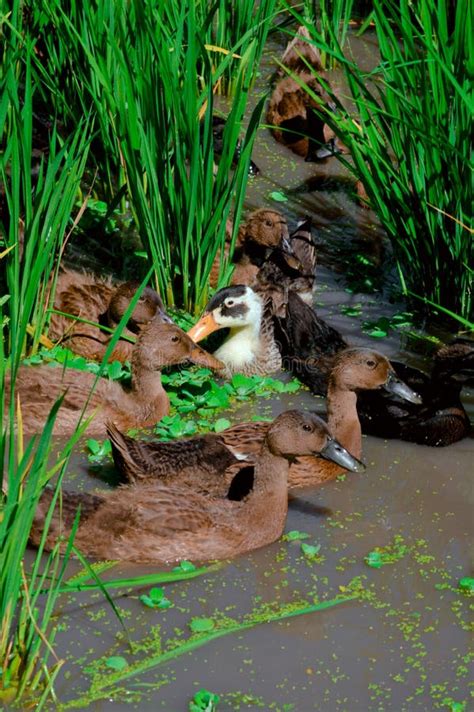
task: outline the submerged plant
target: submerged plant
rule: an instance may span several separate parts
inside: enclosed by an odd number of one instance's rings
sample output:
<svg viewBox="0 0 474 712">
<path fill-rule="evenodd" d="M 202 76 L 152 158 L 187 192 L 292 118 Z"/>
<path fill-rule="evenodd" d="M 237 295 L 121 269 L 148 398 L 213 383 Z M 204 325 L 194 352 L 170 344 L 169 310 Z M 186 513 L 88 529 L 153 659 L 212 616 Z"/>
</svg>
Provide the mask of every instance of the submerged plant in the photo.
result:
<svg viewBox="0 0 474 712">
<path fill-rule="evenodd" d="M 434 0 L 423 0 L 419 3 L 374 0 L 374 18 L 381 59 L 374 71 L 365 73 L 344 54 L 341 47 L 329 44 L 315 26 L 298 16 L 305 23 L 315 45 L 331 54 L 344 67 L 350 95 L 348 99 L 355 108 L 348 111 L 339 97 L 331 93 L 338 110 L 326 112 L 326 121 L 333 128 L 347 148 L 352 158 L 337 156 L 364 184 L 370 205 L 376 212 L 392 243 L 403 291 L 409 296 L 420 297 L 428 306 L 435 305 L 466 320 L 470 319 L 473 307 L 472 274 L 474 243 L 469 225 L 472 205 L 472 149 L 471 145 L 473 100 L 470 85 L 473 28 L 467 0 L 451 4 Z"/>
</svg>

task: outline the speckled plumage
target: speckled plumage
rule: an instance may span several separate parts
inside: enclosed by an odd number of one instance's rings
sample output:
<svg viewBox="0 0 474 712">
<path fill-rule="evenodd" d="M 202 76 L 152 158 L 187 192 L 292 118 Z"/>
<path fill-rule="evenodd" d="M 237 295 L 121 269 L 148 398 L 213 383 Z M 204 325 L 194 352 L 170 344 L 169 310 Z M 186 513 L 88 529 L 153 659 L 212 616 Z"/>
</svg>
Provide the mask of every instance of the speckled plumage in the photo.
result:
<svg viewBox="0 0 474 712">
<path fill-rule="evenodd" d="M 81 506 L 80 522 L 74 543 L 83 554 L 95 557 L 139 561 L 166 562 L 189 558 L 195 561 L 228 558 L 275 541 L 282 533 L 286 519 L 288 460 L 296 455 L 319 452 L 328 442 L 329 434 L 326 425 L 314 415 L 297 411 L 288 411 L 276 419 L 268 430 L 255 467 L 253 488 L 241 502 L 202 495 L 187 487 L 144 483 L 119 488 L 113 492 L 96 495 L 62 492 L 62 515 L 59 507 L 54 511 L 52 533 L 46 537 L 46 548 L 51 548 L 56 544 L 58 530 L 67 535 L 77 507 Z M 31 542 L 38 544 L 51 498 L 47 496 L 38 506 L 31 534 Z"/>
<path fill-rule="evenodd" d="M 133 282 L 126 282 L 118 285 L 113 283 L 111 277 L 102 278 L 90 273 L 63 269 L 58 276 L 53 309 L 111 328 L 115 328 L 126 311 L 139 285 Z M 111 334 L 91 324 L 87 324 L 70 317 L 52 313 L 48 335 L 54 341 L 58 341 L 76 353 L 91 359 L 102 360 L 111 339 Z M 153 289 L 145 287 L 127 325 L 122 332 L 122 336 L 134 336 L 153 319 L 157 321 L 167 319 L 161 299 Z M 122 361 L 131 360 L 134 344 L 121 338 L 109 357 L 110 361 L 117 360 Z"/>
<path fill-rule="evenodd" d="M 97 376 L 88 372 L 45 365 L 35 366 L 21 366 L 17 374 L 15 385 L 15 395 L 19 397 L 22 410 L 23 429 L 27 433 L 38 432 L 42 430 L 50 410 L 57 398 L 62 395 L 63 400 L 54 427 L 55 434 L 68 434 L 76 428 L 83 407 L 87 405 L 85 417 L 94 416 L 88 427 L 89 433 L 104 433 L 106 420 L 111 420 L 123 429 L 154 424 L 169 412 L 169 400 L 162 386 L 160 370 L 163 366 L 177 364 L 190 360 L 198 364 L 218 369 L 222 364 L 198 346 L 177 326 L 152 322 L 140 335 L 132 355 L 132 388 L 127 392 L 119 383 L 100 378 L 92 395 L 91 391 Z M 7 402 L 10 395 L 9 374 L 6 380 Z"/>
</svg>

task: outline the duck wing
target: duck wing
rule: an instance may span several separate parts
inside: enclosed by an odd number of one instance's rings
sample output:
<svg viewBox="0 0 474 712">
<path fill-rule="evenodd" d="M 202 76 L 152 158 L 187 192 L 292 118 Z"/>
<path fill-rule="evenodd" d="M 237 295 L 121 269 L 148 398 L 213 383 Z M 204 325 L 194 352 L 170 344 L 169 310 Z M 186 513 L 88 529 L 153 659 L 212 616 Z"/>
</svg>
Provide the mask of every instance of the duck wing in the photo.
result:
<svg viewBox="0 0 474 712">
<path fill-rule="evenodd" d="M 123 434 L 111 422 L 107 426 L 107 431 L 112 444 L 112 453 L 116 467 L 128 482 L 143 482 L 154 479 L 166 483 L 192 486 L 198 490 L 218 496 L 225 496 L 228 485 L 228 469 L 240 465 L 239 458 L 226 445 L 220 436 L 211 434 L 168 442 L 139 440 Z"/>
</svg>

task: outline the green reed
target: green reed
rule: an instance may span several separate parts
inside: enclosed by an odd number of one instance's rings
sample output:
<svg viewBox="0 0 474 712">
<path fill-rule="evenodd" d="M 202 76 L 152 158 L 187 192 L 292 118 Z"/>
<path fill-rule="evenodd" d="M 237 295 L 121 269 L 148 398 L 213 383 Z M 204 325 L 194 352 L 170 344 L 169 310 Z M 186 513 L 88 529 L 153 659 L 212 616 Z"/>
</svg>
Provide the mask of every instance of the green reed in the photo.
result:
<svg viewBox="0 0 474 712">
<path fill-rule="evenodd" d="M 0 219 L 1 253 L 0 265 L 3 294 L 0 321 L 2 332 L 0 351 L 0 457 L 3 464 L 3 478 L 0 508 L 0 615 L 2 622 L 0 637 L 0 701 L 7 703 L 17 697 L 35 695 L 40 702 L 49 693 L 62 662 L 53 654 L 54 628 L 52 616 L 68 557 L 60 558 L 58 547 L 43 559 L 41 546 L 30 566 L 24 558 L 34 514 L 43 489 L 53 476 L 58 476 L 57 493 L 72 447 L 80 432 L 76 433 L 58 455 L 48 464 L 52 451 L 52 429 L 59 404 L 58 400 L 47 419 L 43 433 L 26 444 L 23 439 L 20 402 L 15 397 L 15 377 L 21 358 L 28 348 L 35 349 L 44 330 L 48 305 L 50 276 L 71 220 L 71 212 L 86 159 L 88 139 L 86 121 L 69 140 L 61 143 L 52 131 L 48 157 L 36 158 L 33 152 L 33 106 L 37 88 L 32 80 L 32 45 L 21 34 L 20 4 L 15 2 L 9 21 L 2 19 L 1 33 L 5 40 L 0 81 L 0 140 L 2 148 L 0 174 L 4 192 Z M 6 405 L 5 394 L 7 379 L 11 393 L 10 404 Z M 49 580 L 48 594 L 40 596 L 47 576 Z"/>
<path fill-rule="evenodd" d="M 245 55 L 251 44 L 255 41 L 257 48 L 257 55 L 254 60 L 257 66 L 264 47 L 271 20 L 276 14 L 277 0 L 262 0 L 258 3 L 254 0 L 241 0 L 237 3 L 233 0 L 218 0 L 215 12 L 211 14 L 209 0 L 201 0 L 200 9 L 203 19 L 203 27 L 207 28 L 206 35 L 207 44 L 212 48 L 210 58 L 213 65 L 217 69 L 219 65 L 218 54 L 222 51 L 235 55 L 225 69 L 218 84 L 217 91 L 224 94 L 232 95 L 238 86 L 239 66 L 241 59 Z"/>
<path fill-rule="evenodd" d="M 465 319 L 472 318 L 472 268 L 474 251 L 470 221 L 472 202 L 472 148 L 471 144 L 473 103 L 471 81 L 474 32 L 468 0 L 448 6 L 443 0 L 423 0 L 415 5 L 407 0 L 400 2 L 374 0 L 374 18 L 381 59 L 374 72 L 366 73 L 344 55 L 342 49 L 330 47 L 314 26 L 305 22 L 316 46 L 330 53 L 344 67 L 349 89 L 349 100 L 356 108 L 349 112 L 337 96 L 333 97 L 338 107 L 338 112 L 327 112 L 327 123 L 332 126 L 349 150 L 352 159 L 340 158 L 363 183 L 368 195 L 370 205 L 376 212 L 392 243 L 403 292 L 421 298 L 429 309 L 433 303 Z"/>
<path fill-rule="evenodd" d="M 325 45 L 334 48 L 338 47 L 342 48 L 345 43 L 354 5 L 354 0 L 303 0 L 303 6 L 304 16 L 306 23 L 318 28 L 318 31 Z M 332 69 L 337 65 L 337 61 L 335 57 L 332 53 L 321 48 L 321 64 L 324 69 Z"/>
<path fill-rule="evenodd" d="M 59 0 L 41 0 L 31 6 L 33 28 L 46 58 L 38 63 L 38 74 L 46 90 L 53 86 L 52 101 L 67 122 L 94 108 L 97 131 L 93 156 L 101 173 L 111 172 L 118 193 L 127 197 L 154 274 L 155 283 L 169 304 L 179 304 L 198 312 L 208 300 L 210 271 L 215 257 L 225 244 L 226 220 L 233 210 L 236 225 L 239 219 L 247 181 L 247 169 L 262 107 L 262 101 L 252 113 L 241 152 L 236 151 L 249 90 L 254 78 L 272 16 L 274 0 L 261 2 L 251 24 L 228 53 L 219 52 L 206 41 L 216 21 L 219 4 L 193 0 L 165 3 L 161 0 L 110 3 L 104 0 L 95 3 L 73 4 L 66 14 Z M 214 109 L 213 97 L 232 65 L 235 77 L 221 156 L 214 156 L 212 116 Z M 222 259 L 221 284 L 229 277 L 228 259 Z M 238 61 L 232 56 L 240 52 Z M 54 28 L 54 33 L 43 28 Z"/>
</svg>

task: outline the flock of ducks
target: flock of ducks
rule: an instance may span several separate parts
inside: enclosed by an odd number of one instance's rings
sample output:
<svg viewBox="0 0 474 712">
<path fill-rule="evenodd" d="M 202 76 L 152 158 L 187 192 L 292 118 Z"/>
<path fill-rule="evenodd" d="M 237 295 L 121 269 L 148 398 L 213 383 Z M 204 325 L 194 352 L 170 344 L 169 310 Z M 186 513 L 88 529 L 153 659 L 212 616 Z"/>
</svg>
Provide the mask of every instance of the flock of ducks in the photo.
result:
<svg viewBox="0 0 474 712">
<path fill-rule="evenodd" d="M 431 376 L 403 364 L 391 363 L 378 350 L 351 347 L 343 336 L 319 317 L 313 307 L 316 263 L 316 251 L 309 218 L 302 220 L 290 234 L 285 217 L 279 211 L 263 209 L 252 212 L 238 231 L 231 285 L 214 293 L 199 321 L 186 333 L 172 323 L 157 292 L 144 288 L 109 359 L 132 362 L 131 387 L 99 378 L 92 374 L 43 365 L 19 367 L 14 388 L 21 405 L 24 432 L 34 433 L 42 430 L 49 410 L 60 394 L 63 398 L 53 431 L 61 435 L 73 432 L 81 418 L 88 418 L 87 432 L 109 435 L 114 461 L 124 483 L 115 490 L 98 494 L 61 491 L 46 538 L 47 548 L 65 542 L 80 513 L 75 543 L 83 553 L 95 557 L 159 563 L 184 559 L 207 560 L 228 558 L 275 541 L 283 533 L 288 505 L 288 490 L 319 485 L 347 470 L 362 472 L 362 432 L 438 446 L 448 445 L 468 435 L 471 426 L 460 399 L 461 386 L 474 383 L 474 350 L 472 342 L 459 340 L 437 351 Z M 313 413 L 288 409 L 271 422 L 241 422 L 221 432 L 167 442 L 131 437 L 126 431 L 153 425 L 169 412 L 169 401 L 161 381 L 162 368 L 189 362 L 207 367 L 224 380 L 236 373 L 267 375 L 286 367 L 315 393 L 327 396 L 327 423 Z M 110 342 L 112 332 L 129 308 L 139 286 L 131 281 L 121 284 L 65 269 L 58 277 L 50 337 L 85 357 L 102 361 Z M 268 110 L 271 121 L 285 138 L 308 128 L 312 120 L 307 97 L 285 78 L 278 81 Z M 337 144 L 322 125 L 316 138 L 297 149 L 309 160 L 318 160 Z M 30 541 L 40 543 L 53 497 L 52 489 L 45 489 L 36 512 Z M 306 65 L 316 62 L 301 32 L 285 53 L 287 66 L 307 51 Z M 196 344 L 220 329 L 225 338 L 212 355 Z M 210 282 L 215 287 L 221 255 L 217 256 Z M 312 87 L 321 97 L 323 89 Z"/>
</svg>

